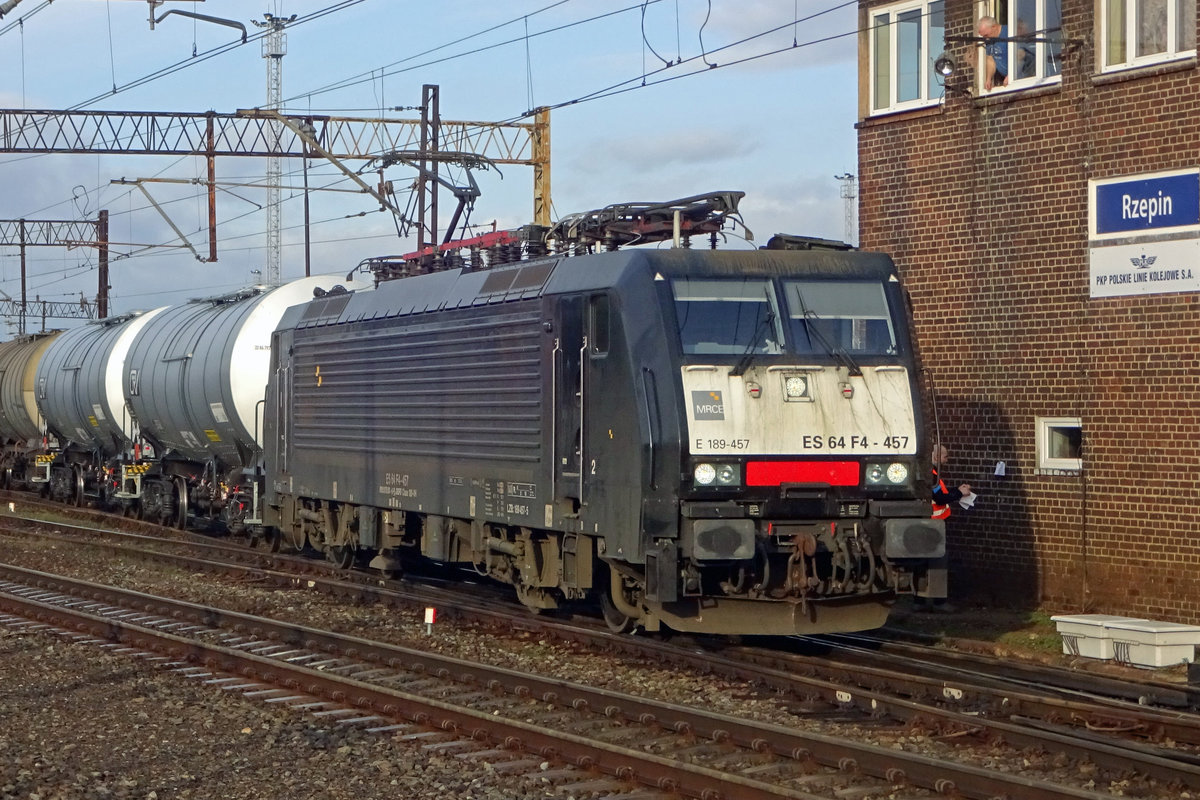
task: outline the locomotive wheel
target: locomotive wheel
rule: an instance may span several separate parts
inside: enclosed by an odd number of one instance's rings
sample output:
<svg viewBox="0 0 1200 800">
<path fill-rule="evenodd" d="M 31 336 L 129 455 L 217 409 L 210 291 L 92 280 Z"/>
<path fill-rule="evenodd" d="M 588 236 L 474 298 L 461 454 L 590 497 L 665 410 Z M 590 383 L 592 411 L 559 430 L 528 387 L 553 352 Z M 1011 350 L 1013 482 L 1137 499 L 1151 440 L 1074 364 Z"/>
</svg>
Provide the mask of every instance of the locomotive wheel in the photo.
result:
<svg viewBox="0 0 1200 800">
<path fill-rule="evenodd" d="M 348 569 L 353 565 L 355 558 L 356 550 L 352 545 L 345 546 L 333 546 L 329 548 L 327 555 L 329 559 L 337 566 L 342 569 Z"/>
<path fill-rule="evenodd" d="M 622 634 L 631 631 L 635 626 L 635 621 L 617 609 L 608 591 L 602 591 L 600 601 L 602 613 L 607 627 L 614 633 Z"/>
<path fill-rule="evenodd" d="M 307 535 L 302 525 L 293 526 L 290 537 L 291 543 L 297 553 L 304 551 L 307 545 Z"/>
<path fill-rule="evenodd" d="M 282 544 L 282 533 L 278 528 L 270 527 L 264 533 L 264 539 L 267 545 L 269 552 L 276 553 L 280 551 Z"/>
</svg>

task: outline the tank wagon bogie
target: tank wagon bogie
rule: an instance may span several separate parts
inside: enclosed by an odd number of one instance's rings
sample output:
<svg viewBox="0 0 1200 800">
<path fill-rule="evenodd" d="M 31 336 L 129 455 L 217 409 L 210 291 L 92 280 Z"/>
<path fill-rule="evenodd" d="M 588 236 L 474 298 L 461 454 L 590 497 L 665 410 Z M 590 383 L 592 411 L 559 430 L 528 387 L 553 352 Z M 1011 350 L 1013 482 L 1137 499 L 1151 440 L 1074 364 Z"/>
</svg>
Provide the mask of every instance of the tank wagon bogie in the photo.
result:
<svg viewBox="0 0 1200 800">
<path fill-rule="evenodd" d="M 487 271 L 450 270 L 383 282 L 371 295 L 347 294 L 289 310 L 276 334 L 267 400 L 265 522 L 296 547 L 315 547 L 345 564 L 364 554 L 388 574 L 417 557 L 452 563 L 511 584 L 523 602 L 539 610 L 589 596 L 599 599 L 611 626 L 727 633 L 789 633 L 864 629 L 880 626 L 896 593 L 913 590 L 924 566 L 944 553 L 944 525 L 932 519 L 913 353 L 899 284 L 889 258 L 877 254 L 772 250 L 720 252 L 635 250 L 528 261 Z"/>
</svg>

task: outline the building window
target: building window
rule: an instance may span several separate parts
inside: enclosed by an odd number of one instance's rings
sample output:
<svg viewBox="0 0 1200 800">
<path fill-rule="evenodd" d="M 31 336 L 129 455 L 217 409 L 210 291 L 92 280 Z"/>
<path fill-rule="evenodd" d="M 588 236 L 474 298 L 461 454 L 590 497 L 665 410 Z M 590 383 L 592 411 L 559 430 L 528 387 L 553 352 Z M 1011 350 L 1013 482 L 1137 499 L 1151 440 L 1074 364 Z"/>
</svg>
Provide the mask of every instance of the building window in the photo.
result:
<svg viewBox="0 0 1200 800">
<path fill-rule="evenodd" d="M 994 17 L 1002 26 L 999 36 L 1014 41 L 997 41 L 990 47 L 999 49 L 998 65 L 1004 65 L 1007 83 L 996 82 L 993 89 L 1012 88 L 1023 88 L 1061 80 L 1062 46 L 1062 26 L 1061 0 L 997 0 L 983 5 L 987 14 Z M 982 78 L 985 48 L 980 47 L 980 73 Z"/>
<path fill-rule="evenodd" d="M 1038 467 L 1042 470 L 1062 470 L 1077 471 L 1082 469 L 1082 424 L 1079 418 L 1048 417 L 1038 418 L 1037 445 Z"/>
<path fill-rule="evenodd" d="M 1170 60 L 1196 54 L 1196 0 L 1100 0 L 1102 11 L 1102 66 L 1104 70 L 1113 70 Z"/>
<path fill-rule="evenodd" d="M 942 94 L 942 88 L 936 78 L 933 62 L 944 48 L 944 0 L 918 0 L 870 10 L 871 114 L 884 113 L 929 105 L 938 102 Z"/>
</svg>

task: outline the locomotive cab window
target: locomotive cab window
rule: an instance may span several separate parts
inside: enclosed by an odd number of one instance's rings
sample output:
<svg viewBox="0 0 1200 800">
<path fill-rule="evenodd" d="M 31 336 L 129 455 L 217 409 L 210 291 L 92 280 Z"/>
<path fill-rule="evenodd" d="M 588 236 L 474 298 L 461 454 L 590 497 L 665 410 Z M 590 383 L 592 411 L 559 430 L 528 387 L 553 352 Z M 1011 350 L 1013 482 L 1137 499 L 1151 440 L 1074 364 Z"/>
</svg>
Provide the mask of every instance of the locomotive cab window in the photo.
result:
<svg viewBox="0 0 1200 800">
<path fill-rule="evenodd" d="M 675 279 L 673 285 L 675 308 L 683 354 L 688 355 L 743 355 L 748 353 L 775 354 L 782 352 L 783 337 L 774 291 L 769 280 L 747 279 L 726 280 L 714 279 Z"/>
<path fill-rule="evenodd" d="M 868 355 L 895 355 L 897 351 L 895 334 L 883 285 L 875 282 L 851 281 L 806 281 L 785 281 L 785 295 L 788 308 L 789 334 L 796 352 L 823 354 L 843 352 Z"/>
<path fill-rule="evenodd" d="M 610 346 L 610 303 L 608 295 L 594 295 L 589 299 L 588 310 L 588 340 L 590 344 L 589 349 L 592 356 L 601 356 L 607 354 Z"/>
</svg>

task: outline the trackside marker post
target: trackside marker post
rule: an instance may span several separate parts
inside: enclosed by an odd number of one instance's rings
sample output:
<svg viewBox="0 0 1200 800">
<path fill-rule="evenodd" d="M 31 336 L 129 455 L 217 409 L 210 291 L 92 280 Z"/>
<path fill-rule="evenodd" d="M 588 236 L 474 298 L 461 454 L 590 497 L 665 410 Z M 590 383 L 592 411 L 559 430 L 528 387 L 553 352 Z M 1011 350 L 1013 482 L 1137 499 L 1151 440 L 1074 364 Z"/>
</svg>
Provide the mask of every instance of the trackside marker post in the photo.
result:
<svg viewBox="0 0 1200 800">
<path fill-rule="evenodd" d="M 426 634 L 431 636 L 433 625 L 436 620 L 437 611 L 435 607 L 426 607 L 425 610 L 424 620 L 426 625 Z"/>
</svg>

